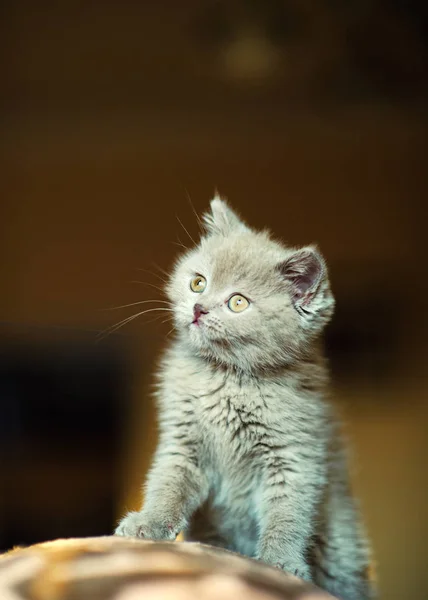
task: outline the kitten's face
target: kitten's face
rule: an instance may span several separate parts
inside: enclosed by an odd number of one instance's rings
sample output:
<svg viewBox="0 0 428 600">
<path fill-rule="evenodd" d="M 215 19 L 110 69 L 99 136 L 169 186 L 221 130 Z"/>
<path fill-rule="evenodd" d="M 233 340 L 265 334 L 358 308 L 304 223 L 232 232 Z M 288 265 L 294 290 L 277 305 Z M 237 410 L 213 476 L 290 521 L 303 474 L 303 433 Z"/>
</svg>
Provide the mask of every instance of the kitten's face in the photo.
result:
<svg viewBox="0 0 428 600">
<path fill-rule="evenodd" d="M 283 267 L 295 253 L 270 240 L 267 234 L 254 232 L 246 227 L 221 200 L 213 200 L 212 213 L 205 218 L 208 225 L 208 235 L 202 239 L 199 245 L 180 259 L 167 287 L 167 293 L 174 306 L 175 325 L 182 338 L 189 343 L 193 351 L 203 357 L 246 370 L 265 369 L 288 363 L 300 355 L 314 335 L 319 332 L 331 313 L 321 319 L 312 319 L 309 328 L 307 309 L 297 305 L 295 282 L 284 276 Z"/>
</svg>

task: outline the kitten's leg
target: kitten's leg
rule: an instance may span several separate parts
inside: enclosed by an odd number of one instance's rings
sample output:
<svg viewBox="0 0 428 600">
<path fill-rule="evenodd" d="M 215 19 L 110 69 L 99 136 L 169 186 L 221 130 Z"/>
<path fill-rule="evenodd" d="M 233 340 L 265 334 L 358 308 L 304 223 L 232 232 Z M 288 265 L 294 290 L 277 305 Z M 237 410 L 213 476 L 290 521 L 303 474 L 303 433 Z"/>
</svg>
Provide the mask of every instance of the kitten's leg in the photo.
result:
<svg viewBox="0 0 428 600">
<path fill-rule="evenodd" d="M 309 452 L 305 449 L 301 454 L 290 457 L 266 457 L 266 475 L 264 479 L 261 508 L 260 534 L 257 558 L 309 581 L 313 578 L 306 556 L 309 540 L 312 536 L 316 514 L 325 484 L 325 470 L 322 460 L 308 456 Z"/>
<path fill-rule="evenodd" d="M 128 513 L 119 524 L 115 532 L 116 535 L 137 537 L 160 540 L 167 539 L 175 539 L 179 532 L 185 528 L 191 515 L 206 498 L 208 487 L 207 482 L 198 465 L 194 446 L 186 436 L 180 430 L 179 435 L 169 428 L 167 436 L 161 436 L 152 467 L 147 478 L 144 507 L 141 511 Z"/>
<path fill-rule="evenodd" d="M 370 580 L 370 554 L 365 533 L 359 523 L 359 516 L 351 498 L 345 495 L 341 497 L 331 498 L 326 507 L 326 522 L 319 535 L 315 537 L 315 543 L 311 553 L 311 562 L 313 563 L 315 583 L 335 596 L 344 600 L 367 600 L 374 597 L 374 587 Z"/>
</svg>

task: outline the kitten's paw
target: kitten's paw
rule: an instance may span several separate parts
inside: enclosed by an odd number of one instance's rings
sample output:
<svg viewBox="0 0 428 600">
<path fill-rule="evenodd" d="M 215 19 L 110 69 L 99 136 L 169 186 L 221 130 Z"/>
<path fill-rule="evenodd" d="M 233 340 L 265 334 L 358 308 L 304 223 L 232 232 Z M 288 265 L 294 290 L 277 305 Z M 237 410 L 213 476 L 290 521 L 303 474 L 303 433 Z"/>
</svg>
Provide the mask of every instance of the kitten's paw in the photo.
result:
<svg viewBox="0 0 428 600">
<path fill-rule="evenodd" d="M 270 565 L 302 579 L 306 581 L 311 581 L 312 579 L 311 572 L 309 567 L 304 560 L 298 560 L 288 559 L 274 552 L 264 552 L 257 556 L 257 559 Z"/>
<path fill-rule="evenodd" d="M 274 566 L 286 572 L 306 581 L 311 581 L 311 576 L 310 571 L 308 566 L 304 564 L 304 565 L 297 566 L 290 564 L 286 562 L 278 562 Z"/>
<path fill-rule="evenodd" d="M 152 520 L 148 519 L 144 513 L 140 512 L 129 512 L 120 522 L 115 531 L 115 535 L 129 537 L 135 537 L 143 539 L 160 540 L 175 540 L 181 529 L 179 525 L 171 520 L 165 519 Z"/>
</svg>

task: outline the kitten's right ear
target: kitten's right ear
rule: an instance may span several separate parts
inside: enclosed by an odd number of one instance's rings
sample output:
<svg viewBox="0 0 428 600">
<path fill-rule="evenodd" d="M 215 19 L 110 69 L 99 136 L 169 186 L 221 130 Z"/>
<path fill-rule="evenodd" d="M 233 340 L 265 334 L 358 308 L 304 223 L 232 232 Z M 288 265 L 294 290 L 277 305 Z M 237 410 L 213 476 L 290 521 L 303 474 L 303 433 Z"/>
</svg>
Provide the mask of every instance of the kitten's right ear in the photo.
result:
<svg viewBox="0 0 428 600">
<path fill-rule="evenodd" d="M 242 220 L 238 216 L 217 193 L 214 198 L 210 203 L 211 210 L 203 215 L 203 221 L 208 233 L 226 236 L 236 231 L 248 231 L 248 228 Z"/>
</svg>

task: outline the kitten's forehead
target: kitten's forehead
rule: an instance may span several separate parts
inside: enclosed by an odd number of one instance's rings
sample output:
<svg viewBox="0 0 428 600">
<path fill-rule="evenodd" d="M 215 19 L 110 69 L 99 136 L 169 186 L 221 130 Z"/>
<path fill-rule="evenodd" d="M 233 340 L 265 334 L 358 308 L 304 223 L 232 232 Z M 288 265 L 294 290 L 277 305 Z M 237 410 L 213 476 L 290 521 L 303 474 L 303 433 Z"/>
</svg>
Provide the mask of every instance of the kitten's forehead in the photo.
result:
<svg viewBox="0 0 428 600">
<path fill-rule="evenodd" d="M 244 234 L 222 238 L 212 238 L 204 241 L 201 245 L 201 252 L 207 257 L 210 267 L 212 282 L 216 287 L 222 288 L 232 284 L 242 282 L 252 286 L 263 286 L 275 277 L 274 272 L 275 265 L 280 261 L 280 249 L 276 243 L 270 240 L 266 234 L 249 232 Z"/>
</svg>

